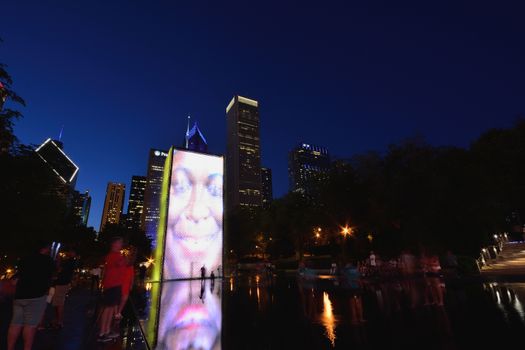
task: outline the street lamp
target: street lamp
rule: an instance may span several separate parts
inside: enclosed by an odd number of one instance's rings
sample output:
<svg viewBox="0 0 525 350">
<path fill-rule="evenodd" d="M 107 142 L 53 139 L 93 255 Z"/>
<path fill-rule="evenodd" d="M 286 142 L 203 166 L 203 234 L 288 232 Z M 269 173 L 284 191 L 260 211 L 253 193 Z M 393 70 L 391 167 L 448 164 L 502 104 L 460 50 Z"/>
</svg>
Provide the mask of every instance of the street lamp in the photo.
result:
<svg viewBox="0 0 525 350">
<path fill-rule="evenodd" d="M 351 235 L 352 233 L 352 228 L 347 226 L 343 227 L 341 232 L 344 237 L 348 236 L 346 235 Z"/>
<path fill-rule="evenodd" d="M 347 236 L 353 235 L 352 234 L 352 228 L 347 225 L 345 225 L 345 226 L 341 228 L 341 233 L 343 236 L 343 257 L 345 261 L 346 259 L 346 246 Z"/>
</svg>

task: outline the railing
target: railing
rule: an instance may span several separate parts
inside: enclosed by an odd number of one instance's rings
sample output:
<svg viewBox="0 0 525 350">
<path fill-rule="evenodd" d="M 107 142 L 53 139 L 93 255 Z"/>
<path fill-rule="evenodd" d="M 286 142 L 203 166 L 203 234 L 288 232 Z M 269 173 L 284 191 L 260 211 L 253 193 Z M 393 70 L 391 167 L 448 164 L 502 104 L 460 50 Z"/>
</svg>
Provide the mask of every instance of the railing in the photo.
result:
<svg viewBox="0 0 525 350">
<path fill-rule="evenodd" d="M 504 244 L 508 242 L 508 236 L 507 232 L 502 234 L 494 234 L 493 238 L 495 243 L 492 245 L 482 248 L 480 253 L 480 257 L 476 260 L 478 267 L 480 270 L 484 267 L 489 266 L 496 261 L 503 250 Z"/>
</svg>

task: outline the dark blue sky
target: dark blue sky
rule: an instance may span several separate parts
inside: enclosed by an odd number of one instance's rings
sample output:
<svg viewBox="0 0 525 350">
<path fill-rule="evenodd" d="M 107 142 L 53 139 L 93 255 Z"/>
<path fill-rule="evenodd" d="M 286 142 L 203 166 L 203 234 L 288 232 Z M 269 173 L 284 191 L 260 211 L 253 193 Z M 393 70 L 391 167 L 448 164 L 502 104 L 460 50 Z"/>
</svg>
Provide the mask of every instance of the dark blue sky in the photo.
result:
<svg viewBox="0 0 525 350">
<path fill-rule="evenodd" d="M 263 165 L 273 168 L 275 194 L 279 196 L 287 191 L 287 152 L 300 140 L 327 147 L 336 156 L 345 157 L 368 150 L 384 151 L 388 144 L 419 133 L 436 145 L 449 144 L 466 146 L 486 128 L 511 126 L 517 115 L 525 112 L 525 11 L 520 2 L 403 1 L 320 1 L 307 5 L 302 1 L 259 1 L 255 2 L 189 1 L 190 6 L 175 5 L 174 1 L 6 1 L 2 3 L 0 62 L 8 64 L 18 93 L 27 100 L 24 117 L 15 128 L 22 142 L 38 144 L 48 137 L 56 137 L 63 123 L 65 150 L 80 167 L 77 190 L 89 189 L 94 197 L 89 224 L 98 229 L 107 181 L 129 182 L 133 174 L 145 174 L 149 147 L 167 148 L 172 144 L 180 144 L 184 134 L 186 117 L 189 113 L 198 120 L 213 152 L 223 153 L 225 148 L 225 108 L 234 93 L 260 100 L 262 152 Z"/>
</svg>

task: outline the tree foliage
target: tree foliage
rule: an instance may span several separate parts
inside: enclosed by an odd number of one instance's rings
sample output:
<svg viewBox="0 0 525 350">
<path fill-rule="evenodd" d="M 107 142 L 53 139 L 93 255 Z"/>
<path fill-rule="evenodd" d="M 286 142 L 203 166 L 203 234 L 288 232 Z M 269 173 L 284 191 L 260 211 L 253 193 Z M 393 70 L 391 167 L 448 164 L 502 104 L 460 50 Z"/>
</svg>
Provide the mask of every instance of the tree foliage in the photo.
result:
<svg viewBox="0 0 525 350">
<path fill-rule="evenodd" d="M 520 231 L 525 208 L 525 120 L 519 119 L 513 128 L 489 130 L 472 143 L 468 149 L 453 147 L 433 147 L 417 137 L 390 146 L 385 154 L 369 153 L 358 155 L 348 161 L 335 163 L 327 180 L 320 184 L 316 195 L 308 199 L 293 193 L 275 201 L 272 208 L 252 217 L 236 217 L 243 223 L 236 228 L 244 243 L 243 252 L 253 252 L 254 235 L 266 232 L 274 236 L 277 243 L 281 240 L 291 242 L 296 252 L 302 254 L 309 246 L 315 227 L 322 227 L 325 244 L 340 245 L 345 241 L 348 248 L 355 256 L 363 256 L 371 249 L 378 250 L 387 255 L 393 255 L 406 248 L 417 250 L 424 248 L 440 251 L 450 249 L 460 253 L 476 255 L 481 247 L 492 243 L 493 233 Z M 346 241 L 342 239 L 341 228 L 346 225 L 353 228 L 352 237 Z"/>
</svg>

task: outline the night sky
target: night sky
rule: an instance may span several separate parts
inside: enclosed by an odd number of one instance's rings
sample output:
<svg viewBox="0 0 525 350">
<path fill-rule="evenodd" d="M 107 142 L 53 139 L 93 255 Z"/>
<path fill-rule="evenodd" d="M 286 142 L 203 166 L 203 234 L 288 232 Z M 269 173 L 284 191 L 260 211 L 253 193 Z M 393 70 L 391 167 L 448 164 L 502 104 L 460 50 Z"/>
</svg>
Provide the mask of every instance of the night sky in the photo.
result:
<svg viewBox="0 0 525 350">
<path fill-rule="evenodd" d="M 518 115 L 525 113 L 525 6 L 519 2 L 445 1 L 318 1 L 309 6 L 303 1 L 259 1 L 255 2 L 189 1 L 191 7 L 175 5 L 176 1 L 35 1 L 2 1 L 0 32 L 4 42 L 0 47 L 0 62 L 6 63 L 15 81 L 14 89 L 26 100 L 25 117 L 17 123 L 15 131 L 23 143 L 39 144 L 49 137 L 58 137 L 61 126 L 65 125 L 63 137 L 66 152 L 80 167 L 77 190 L 91 190 L 93 201 L 89 223 L 98 230 L 107 181 L 130 182 L 131 175 L 145 175 L 149 147 L 165 148 L 182 143 L 188 113 L 197 119 L 213 153 L 224 153 L 226 140 L 225 108 L 234 93 L 257 99 L 260 103 L 262 164 L 273 169 L 275 195 L 280 196 L 287 192 L 287 152 L 300 141 L 327 147 L 336 157 L 347 157 L 369 150 L 385 151 L 389 144 L 411 136 L 422 135 L 432 144 L 466 146 L 487 128 L 511 126 Z"/>
</svg>

